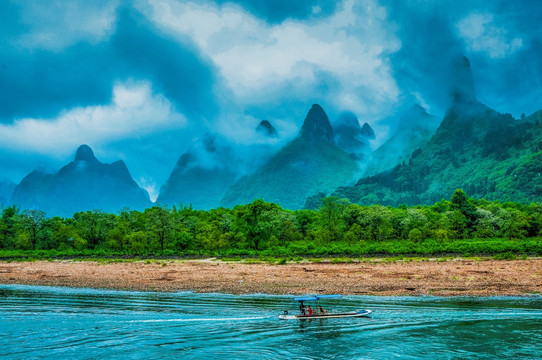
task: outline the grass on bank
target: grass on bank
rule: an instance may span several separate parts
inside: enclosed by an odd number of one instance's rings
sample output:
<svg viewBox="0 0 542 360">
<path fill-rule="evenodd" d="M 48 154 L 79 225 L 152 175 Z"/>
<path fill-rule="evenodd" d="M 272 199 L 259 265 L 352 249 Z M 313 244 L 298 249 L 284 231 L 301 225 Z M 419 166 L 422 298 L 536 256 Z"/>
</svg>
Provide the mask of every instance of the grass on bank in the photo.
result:
<svg viewBox="0 0 542 360">
<path fill-rule="evenodd" d="M 450 256 L 475 259 L 482 257 L 503 260 L 525 259 L 531 256 L 542 256 L 542 238 L 528 238 L 515 240 L 505 239 L 494 239 L 428 240 L 417 242 L 402 240 L 375 242 L 361 242 L 354 244 L 339 242 L 319 246 L 311 242 L 301 241 L 293 242 L 287 246 L 277 246 L 262 250 L 235 249 L 209 250 L 192 250 L 174 251 L 170 249 L 162 251 L 141 251 L 137 253 L 126 251 L 112 251 L 107 249 L 81 250 L 72 249 L 64 250 L 0 250 L 0 259 L 7 261 L 57 260 L 68 259 L 86 260 L 101 262 L 124 262 L 145 261 L 149 262 L 177 259 L 194 259 L 215 258 L 230 262 L 261 263 L 270 263 L 281 264 L 306 261 L 313 262 L 320 262 L 326 259 L 334 263 L 347 263 L 357 261 L 371 261 L 375 259 L 385 259 L 380 261 L 424 261 L 414 259 L 435 258 L 439 260 L 447 260 Z"/>
</svg>

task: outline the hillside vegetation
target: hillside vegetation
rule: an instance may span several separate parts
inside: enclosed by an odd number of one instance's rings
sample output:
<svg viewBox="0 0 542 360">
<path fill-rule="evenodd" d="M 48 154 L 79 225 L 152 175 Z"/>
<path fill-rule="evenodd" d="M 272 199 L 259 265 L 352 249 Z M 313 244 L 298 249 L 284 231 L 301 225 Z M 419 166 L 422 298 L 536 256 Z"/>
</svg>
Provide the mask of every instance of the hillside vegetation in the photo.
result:
<svg viewBox="0 0 542 360">
<path fill-rule="evenodd" d="M 436 133 L 429 142 L 412 153 L 408 161 L 403 162 L 388 171 L 360 179 L 356 185 L 351 187 L 342 187 L 336 190 L 333 195 L 342 198 L 348 198 L 352 203 L 364 204 L 399 205 L 432 204 L 458 188 L 463 188 L 470 196 L 481 199 L 522 202 L 542 201 L 542 128 L 536 114 L 516 121 L 509 115 L 499 113 L 475 101 L 456 103 L 447 113 Z"/>
</svg>

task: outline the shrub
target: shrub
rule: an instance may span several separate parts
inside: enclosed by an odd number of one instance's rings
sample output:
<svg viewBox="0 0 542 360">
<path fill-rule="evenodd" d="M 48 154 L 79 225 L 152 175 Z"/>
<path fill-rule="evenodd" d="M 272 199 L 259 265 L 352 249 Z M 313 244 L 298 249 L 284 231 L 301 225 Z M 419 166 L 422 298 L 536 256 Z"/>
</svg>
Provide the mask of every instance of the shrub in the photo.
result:
<svg viewBox="0 0 542 360">
<path fill-rule="evenodd" d="M 498 254 L 494 256 L 494 259 L 499 260 L 514 260 L 517 258 L 516 255 L 513 254 L 509 252 L 506 253 Z"/>
</svg>

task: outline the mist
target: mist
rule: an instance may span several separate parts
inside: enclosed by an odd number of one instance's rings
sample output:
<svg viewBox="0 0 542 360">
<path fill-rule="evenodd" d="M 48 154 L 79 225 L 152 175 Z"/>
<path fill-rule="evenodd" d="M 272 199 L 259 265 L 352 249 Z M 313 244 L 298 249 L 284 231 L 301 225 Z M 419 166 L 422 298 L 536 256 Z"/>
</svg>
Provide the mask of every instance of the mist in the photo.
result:
<svg viewBox="0 0 542 360">
<path fill-rule="evenodd" d="M 458 84 L 457 59 L 469 59 L 476 99 L 500 112 L 519 118 L 542 108 L 542 34 L 538 31 L 542 18 L 542 4 L 525 1 L 467 1 L 343 1 L 332 5 L 323 1 L 277 2 L 272 3 L 257 0 L 209 1 L 142 0 L 110 2 L 90 5 L 82 1 L 51 3 L 50 9 L 32 1 L 3 2 L 1 6 L 0 57 L 0 177 L 16 183 L 35 168 L 52 173 L 71 160 L 79 144 L 90 144 L 101 162 L 125 161 L 135 180 L 155 198 L 182 154 L 193 153 L 202 169 L 225 165 L 241 177 L 268 159 L 297 134 L 312 103 L 321 104 L 333 124 L 346 112 L 374 128 L 376 138 L 369 143 L 373 151 L 399 130 L 403 109 L 417 104 L 441 120 L 452 100 L 451 93 Z M 268 139 L 257 134 L 255 130 L 261 120 L 268 120 L 275 128 L 279 137 Z"/>
</svg>

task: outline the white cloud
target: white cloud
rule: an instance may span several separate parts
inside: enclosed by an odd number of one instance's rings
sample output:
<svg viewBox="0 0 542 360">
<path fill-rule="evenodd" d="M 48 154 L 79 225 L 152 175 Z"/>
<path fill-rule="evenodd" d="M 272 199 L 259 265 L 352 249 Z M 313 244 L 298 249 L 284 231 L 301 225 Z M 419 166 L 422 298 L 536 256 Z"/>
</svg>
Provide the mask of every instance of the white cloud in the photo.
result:
<svg viewBox="0 0 542 360">
<path fill-rule="evenodd" d="M 489 14 L 476 13 L 472 13 L 459 21 L 456 25 L 460 36 L 465 42 L 467 46 L 471 51 L 478 52 L 485 52 L 492 58 L 504 58 L 514 53 L 523 47 L 523 38 L 511 36 L 506 28 L 496 25 L 493 15 Z"/>
<path fill-rule="evenodd" d="M 339 11 L 329 17 L 317 20 L 287 20 L 280 24 L 271 25 L 255 17 L 237 5 L 227 4 L 221 6 L 191 2 L 180 3 L 173 0 L 147 0 L 152 9 L 150 17 L 165 30 L 184 39 L 188 35 L 213 60 L 232 91 L 239 105 L 268 102 L 270 97 L 278 98 L 296 95 L 300 97 L 315 95 L 312 88 L 319 84 L 322 74 L 329 74 L 339 85 L 339 89 L 330 97 L 336 106 L 359 112 L 379 112 L 383 103 L 396 101 L 399 91 L 385 58 L 400 47 L 399 41 L 387 31 L 386 11 L 371 0 L 360 2 L 346 0 L 338 7 Z"/>
<path fill-rule="evenodd" d="M 109 1 L 70 1 L 56 0 L 54 1 L 26 1 L 22 8 L 22 22 L 28 27 L 28 31 L 23 35 L 15 40 L 17 45 L 21 45 L 30 48 L 39 48 L 57 51 L 82 40 L 93 42 L 99 42 L 111 34 L 115 20 L 115 12 L 119 4 L 119 0 Z"/>
<path fill-rule="evenodd" d="M 144 135 L 163 128 L 179 128 L 186 125 L 186 119 L 174 111 L 170 102 L 164 96 L 153 94 L 150 84 L 145 82 L 115 84 L 113 91 L 113 98 L 111 104 L 102 106 L 92 106 L 75 108 L 64 112 L 54 119 L 40 119 L 30 118 L 20 119 L 9 125 L 0 125 L 0 147 L 16 150 L 33 151 L 46 154 L 60 154 L 73 151 L 76 147 L 84 143 L 94 145 L 129 136 L 137 136 Z"/>
</svg>

